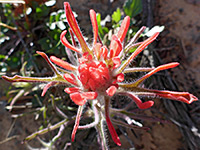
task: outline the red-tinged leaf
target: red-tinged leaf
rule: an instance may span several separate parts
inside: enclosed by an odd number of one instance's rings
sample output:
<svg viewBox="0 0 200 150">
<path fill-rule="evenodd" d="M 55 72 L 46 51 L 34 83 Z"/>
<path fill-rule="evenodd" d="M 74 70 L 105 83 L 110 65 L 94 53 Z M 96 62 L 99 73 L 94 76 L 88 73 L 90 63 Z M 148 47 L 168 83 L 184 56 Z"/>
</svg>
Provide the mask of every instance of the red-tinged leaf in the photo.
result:
<svg viewBox="0 0 200 150">
<path fill-rule="evenodd" d="M 130 23 L 130 17 L 128 16 L 126 16 L 122 22 L 120 29 L 117 35 L 117 37 L 120 39 L 121 43 L 124 39 L 128 30 Z"/>
<path fill-rule="evenodd" d="M 73 46 L 69 43 L 65 37 L 65 36 L 67 32 L 67 30 L 66 30 L 62 32 L 60 36 L 60 39 L 63 44 L 63 45 L 72 50 L 79 53 L 82 53 L 81 50 L 80 50 L 77 48 Z"/>
<path fill-rule="evenodd" d="M 118 74 L 122 72 L 134 58 L 141 52 L 151 43 L 156 39 L 159 34 L 159 32 L 156 33 L 152 36 L 148 38 L 148 39 L 143 42 L 142 43 L 131 55 L 130 57 L 129 55 L 129 57 L 121 66 L 116 72 L 116 74 Z"/>
<path fill-rule="evenodd" d="M 15 77 L 2 76 L 3 79 L 10 82 L 50 82 L 54 79 L 49 77 L 47 78 L 43 77 L 45 78 L 31 77 L 25 77 L 17 75 L 13 76 Z"/>
<path fill-rule="evenodd" d="M 80 106 L 84 105 L 86 102 L 87 101 L 86 98 L 82 97 L 81 93 L 77 92 L 70 94 L 70 97 L 74 103 Z"/>
<path fill-rule="evenodd" d="M 72 11 L 69 3 L 68 2 L 64 2 L 64 5 L 66 17 L 67 20 L 69 25 L 73 32 L 76 36 L 81 46 L 83 54 L 85 52 L 89 52 L 92 56 L 92 51 L 89 49 L 84 39 L 79 27 L 77 22 Z"/>
<path fill-rule="evenodd" d="M 150 68 L 146 67 L 148 68 L 143 67 L 141 68 L 128 68 L 123 71 L 123 73 L 127 73 L 140 72 L 149 72 L 155 69 L 154 67 L 152 68 Z"/>
<path fill-rule="evenodd" d="M 187 92 L 182 92 L 166 91 L 152 90 L 148 90 L 150 91 L 154 93 L 155 93 L 155 95 L 165 98 L 166 98 L 179 101 L 189 104 L 191 104 L 193 102 L 198 100 L 198 98 L 194 96 L 194 95 Z"/>
<path fill-rule="evenodd" d="M 121 143 L 116 131 L 114 128 L 110 119 L 109 112 L 109 107 L 110 101 L 107 97 L 105 100 L 105 116 L 107 125 L 112 138 L 115 143 L 119 146 L 121 146 Z"/>
<path fill-rule="evenodd" d="M 64 91 L 69 94 L 76 93 L 74 92 L 79 92 L 81 90 L 79 88 L 75 87 L 71 87 L 69 88 L 65 88 Z"/>
<path fill-rule="evenodd" d="M 145 96 L 151 96 L 155 97 L 156 96 L 169 99 L 174 100 L 180 101 L 185 103 L 190 104 L 193 102 L 198 100 L 198 98 L 194 96 L 194 95 L 187 92 L 180 92 L 164 90 L 156 90 L 143 88 L 135 87 L 127 87 L 124 85 L 121 86 L 121 82 L 119 85 L 121 87 L 125 87 L 136 92 L 135 95 L 139 95 L 144 97 Z M 133 95 L 133 93 L 127 92 L 121 92 L 118 94 L 122 93 L 121 94 L 129 96 Z"/>
<path fill-rule="evenodd" d="M 58 75 L 59 73 L 55 66 L 53 64 L 48 57 L 44 52 L 36 51 L 36 53 L 40 55 L 44 58 L 51 68 L 55 73 L 56 74 Z"/>
<path fill-rule="evenodd" d="M 91 9 L 90 12 L 90 18 L 92 23 L 93 29 L 93 37 L 94 35 L 93 40 L 93 48 L 97 42 L 98 32 L 98 26 L 97 22 L 96 13 L 95 11 Z"/>
<path fill-rule="evenodd" d="M 125 46 L 125 49 L 126 51 L 125 52 L 129 51 L 130 49 L 132 49 L 134 45 L 138 45 L 137 43 L 135 43 L 138 39 L 140 36 L 144 31 L 147 28 L 145 26 L 142 26 L 139 31 L 137 31 L 137 33 L 134 35 L 134 37 L 131 39 L 131 41 Z M 140 42 L 139 43 L 140 43 Z M 135 44 L 134 43 L 135 43 Z M 139 45 L 140 45 L 140 44 Z"/>
<path fill-rule="evenodd" d="M 52 62 L 61 67 L 67 70 L 72 70 L 70 71 L 77 70 L 77 67 L 72 65 L 73 64 L 70 64 L 67 62 L 54 56 L 51 56 L 50 59 Z"/>
<path fill-rule="evenodd" d="M 152 36 L 145 40 L 134 52 L 130 57 L 132 59 L 134 59 L 138 54 L 144 50 L 144 48 L 145 48 L 156 39 L 159 34 L 159 32 L 156 33 Z"/>
<path fill-rule="evenodd" d="M 116 86 L 110 86 L 106 91 L 107 95 L 112 96 L 114 95 L 117 89 Z"/>
<path fill-rule="evenodd" d="M 151 71 L 142 77 L 137 80 L 133 83 L 129 84 L 129 86 L 135 87 L 142 83 L 143 81 L 159 71 L 165 70 L 168 69 L 173 68 L 179 65 L 179 63 L 175 62 L 167 64 L 166 64 L 159 66 L 155 68 Z"/>
<path fill-rule="evenodd" d="M 114 142 L 119 146 L 121 146 L 121 143 L 119 138 L 113 126 L 111 121 L 110 120 L 109 116 L 106 115 L 106 120 L 108 127 L 109 131 Z"/>
<path fill-rule="evenodd" d="M 77 113 L 77 114 L 74 127 L 72 133 L 71 138 L 73 143 L 73 140 L 74 142 L 76 132 L 79 126 L 80 119 L 82 114 L 83 108 L 83 106 L 79 106 Z"/>
</svg>

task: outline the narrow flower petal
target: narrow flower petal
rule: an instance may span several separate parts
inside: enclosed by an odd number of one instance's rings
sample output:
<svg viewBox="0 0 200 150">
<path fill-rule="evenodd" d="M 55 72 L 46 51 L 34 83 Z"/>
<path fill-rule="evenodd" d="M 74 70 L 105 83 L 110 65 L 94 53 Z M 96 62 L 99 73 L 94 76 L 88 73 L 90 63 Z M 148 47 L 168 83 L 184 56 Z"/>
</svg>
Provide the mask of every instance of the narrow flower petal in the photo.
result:
<svg viewBox="0 0 200 150">
<path fill-rule="evenodd" d="M 157 67 L 145 75 L 139 79 L 132 83 L 128 84 L 129 87 L 136 87 L 140 84 L 146 79 L 153 75 L 154 74 L 159 71 L 168 69 L 173 68 L 179 65 L 179 63 L 175 62 L 173 63 L 165 64 Z"/>
<path fill-rule="evenodd" d="M 66 17 L 69 25 L 72 30 L 76 36 L 81 46 L 83 54 L 85 52 L 89 52 L 92 56 L 92 53 L 90 49 L 88 47 L 84 39 L 79 27 L 77 22 L 72 11 L 69 3 L 68 2 L 64 2 L 64 5 Z"/>
<path fill-rule="evenodd" d="M 67 32 L 67 30 L 66 30 L 62 32 L 60 36 L 60 39 L 63 45 L 72 50 L 79 53 L 82 53 L 81 50 L 80 50 L 77 48 L 73 46 L 69 43 L 65 37 L 65 36 Z"/>
<path fill-rule="evenodd" d="M 77 67 L 71 64 L 70 64 L 67 62 L 54 56 L 51 56 L 50 59 L 52 62 L 61 67 L 67 70 L 71 70 L 72 71 L 77 70 Z"/>
<path fill-rule="evenodd" d="M 106 91 L 107 95 L 112 96 L 114 95 L 117 89 L 116 86 L 110 86 Z"/>
<path fill-rule="evenodd" d="M 71 139 L 73 143 L 74 141 L 76 132 L 79 126 L 80 119 L 82 114 L 83 108 L 83 106 L 79 106 L 77 113 L 77 114 L 74 127 L 72 132 Z"/>
<path fill-rule="evenodd" d="M 70 94 L 70 97 L 73 102 L 78 105 L 81 106 L 85 104 L 87 100 L 85 99 L 87 98 L 82 97 L 81 93 L 77 92 Z"/>
<path fill-rule="evenodd" d="M 96 43 L 97 43 L 98 31 L 98 26 L 96 16 L 96 12 L 95 11 L 91 9 L 90 12 L 90 18 L 92 23 L 93 29 L 93 37 L 94 35 L 93 40 L 93 48 Z"/>
<path fill-rule="evenodd" d="M 139 53 L 143 51 L 146 46 L 147 46 L 156 39 L 159 34 L 159 32 L 156 33 L 152 36 L 143 42 L 142 43 L 131 55 L 130 57 L 129 55 L 129 57 L 122 65 L 116 72 L 115 74 L 118 74 L 122 72 L 127 66 Z"/>
<path fill-rule="evenodd" d="M 65 88 L 64 91 L 69 94 L 76 93 L 74 92 L 79 92 L 81 90 L 79 88 L 75 87 L 71 87 L 69 88 Z"/>
<path fill-rule="evenodd" d="M 72 84 L 76 86 L 78 86 L 76 79 L 73 74 L 68 75 L 70 74 L 64 74 L 64 76 L 63 76 L 65 80 Z"/>
<path fill-rule="evenodd" d="M 124 39 L 128 30 L 130 23 L 130 17 L 128 16 L 126 16 L 122 22 L 120 29 L 117 35 L 117 37 L 120 39 L 121 43 Z"/>
<path fill-rule="evenodd" d="M 109 131 L 114 142 L 119 146 L 121 146 L 121 143 L 116 131 L 114 128 L 110 119 L 109 112 L 109 107 L 110 101 L 108 97 L 105 99 L 105 113 L 106 121 Z"/>
<path fill-rule="evenodd" d="M 111 121 L 110 120 L 109 116 L 107 114 L 106 116 L 106 120 L 108 127 L 109 131 L 114 142 L 119 146 L 121 146 L 121 143 L 119 138 L 113 126 Z"/>
</svg>

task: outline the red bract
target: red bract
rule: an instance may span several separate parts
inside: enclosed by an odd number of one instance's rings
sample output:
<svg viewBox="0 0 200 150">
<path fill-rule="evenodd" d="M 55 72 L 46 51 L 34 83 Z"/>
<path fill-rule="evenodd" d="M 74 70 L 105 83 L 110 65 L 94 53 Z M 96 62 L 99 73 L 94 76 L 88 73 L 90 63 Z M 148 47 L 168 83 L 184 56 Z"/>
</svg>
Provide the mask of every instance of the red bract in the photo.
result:
<svg viewBox="0 0 200 150">
<path fill-rule="evenodd" d="M 93 126 L 99 127 L 100 125 L 103 129 L 103 121 L 105 120 L 113 140 L 119 147 L 121 144 L 120 140 L 112 124 L 112 120 L 109 115 L 110 105 L 109 105 L 111 97 L 115 94 L 122 94 L 131 98 L 140 109 L 146 109 L 152 107 L 154 103 L 152 100 L 144 102 L 138 97 L 143 96 L 156 96 L 184 102 L 189 104 L 198 99 L 195 96 L 186 92 L 181 92 L 163 91 L 147 89 L 143 88 L 142 83 L 148 78 L 159 71 L 174 68 L 180 64 L 176 62 L 163 65 L 153 68 L 128 68 L 129 63 L 151 43 L 156 39 L 159 34 L 158 32 L 144 41 L 143 42 L 135 43 L 140 34 L 144 31 L 145 27 L 140 30 L 126 46 L 122 46 L 128 30 L 130 22 L 130 18 L 128 16 L 124 18 L 118 33 L 112 36 L 109 48 L 101 43 L 103 42 L 97 40 L 98 34 L 98 27 L 96 18 L 96 14 L 94 10 L 90 10 L 90 16 L 93 28 L 94 39 L 91 48 L 88 45 L 84 39 L 80 29 L 76 21 L 68 2 L 64 3 L 67 21 L 70 27 L 70 33 L 72 37 L 73 44 L 70 44 L 65 37 L 67 31 L 63 31 L 60 36 L 61 41 L 65 47 L 77 53 L 77 59 L 78 65 L 75 66 L 52 55 L 49 59 L 43 52 L 36 52 L 39 54 L 45 59 L 55 73 L 55 76 L 51 78 L 36 78 L 16 76 L 12 78 L 3 75 L 3 79 L 13 82 L 46 82 L 48 83 L 43 92 L 42 95 L 46 94 L 47 89 L 53 85 L 64 84 L 67 86 L 64 91 L 69 94 L 72 101 L 79 106 L 74 128 L 72 132 L 72 141 L 74 141 L 76 132 L 79 127 L 79 123 L 83 109 L 83 105 L 88 102 L 93 106 L 94 114 L 98 119 L 95 118 L 95 122 L 85 126 L 85 128 Z M 130 73 L 132 72 L 147 72 L 147 74 L 137 79 L 133 79 L 133 81 L 129 83 L 124 82 L 124 73 Z M 128 52 L 134 47 L 138 47 L 135 51 L 127 57 Z M 78 39 L 80 48 L 77 47 L 73 35 Z M 105 137 L 103 133 L 98 130 L 102 141 Z M 54 66 L 55 63 L 59 67 Z"/>
</svg>

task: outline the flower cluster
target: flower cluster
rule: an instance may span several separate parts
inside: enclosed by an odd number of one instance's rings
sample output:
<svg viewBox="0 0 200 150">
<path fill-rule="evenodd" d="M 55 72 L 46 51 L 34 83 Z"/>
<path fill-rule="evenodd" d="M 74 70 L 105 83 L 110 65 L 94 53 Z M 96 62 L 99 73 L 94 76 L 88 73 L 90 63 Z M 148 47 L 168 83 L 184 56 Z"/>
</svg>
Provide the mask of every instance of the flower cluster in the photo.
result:
<svg viewBox="0 0 200 150">
<path fill-rule="evenodd" d="M 115 94 L 121 94 L 130 97 L 140 109 L 146 109 L 152 107 L 154 103 L 152 100 L 144 102 L 138 97 L 143 96 L 156 96 L 179 101 L 189 104 L 198 99 L 195 96 L 187 92 L 178 92 L 163 90 L 155 90 L 143 88 L 142 83 L 148 78 L 159 71 L 174 68 L 180 64 L 176 62 L 166 64 L 153 68 L 142 68 L 138 67 L 134 68 L 129 68 L 129 63 L 151 43 L 156 39 L 159 34 L 159 31 L 144 41 L 136 43 L 136 41 L 140 34 L 144 31 L 145 27 L 140 30 L 126 46 L 123 45 L 130 22 L 130 18 L 126 15 L 117 34 L 113 35 L 109 47 L 103 45 L 98 35 L 98 27 L 95 10 L 90 10 L 90 14 L 93 30 L 93 42 L 91 47 L 86 42 L 76 21 L 68 2 L 65 2 L 64 4 L 67 21 L 70 27 L 69 31 L 72 39 L 72 44 L 69 43 L 65 37 L 67 31 L 63 31 L 60 37 L 61 41 L 65 47 L 73 51 L 74 51 L 74 56 L 77 60 L 76 65 L 67 62 L 54 56 L 48 57 L 44 52 L 36 52 L 41 55 L 51 67 L 55 74 L 53 77 L 43 78 L 25 77 L 16 75 L 12 77 L 3 76 L 3 79 L 12 82 L 43 82 L 47 83 L 42 93 L 42 97 L 50 87 L 55 85 L 62 84 L 66 85 L 65 92 L 69 94 L 72 101 L 79 106 L 72 135 L 72 141 L 74 141 L 77 129 L 80 128 L 79 123 L 84 104 L 88 102 L 93 106 L 95 116 L 101 116 L 96 118 L 94 123 L 87 126 L 96 126 L 105 120 L 113 140 L 119 147 L 121 144 L 120 140 L 112 124 L 109 113 L 110 107 L 110 99 Z M 147 72 L 145 75 L 129 83 L 124 82 L 124 74 L 134 72 Z M 128 52 L 135 47 L 137 49 L 127 57 Z M 77 47 L 77 42 L 75 41 L 74 34 L 78 40 L 79 44 Z M 98 134 L 102 137 L 102 133 Z"/>
</svg>

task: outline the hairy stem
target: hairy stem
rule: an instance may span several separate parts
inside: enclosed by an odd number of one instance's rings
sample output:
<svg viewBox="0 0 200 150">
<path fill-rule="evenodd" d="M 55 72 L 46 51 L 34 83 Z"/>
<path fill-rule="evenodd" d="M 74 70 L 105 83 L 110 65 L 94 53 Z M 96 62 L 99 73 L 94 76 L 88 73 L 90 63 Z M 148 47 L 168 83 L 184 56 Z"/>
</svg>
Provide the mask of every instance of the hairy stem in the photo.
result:
<svg viewBox="0 0 200 150">
<path fill-rule="evenodd" d="M 106 132 L 103 130 L 105 130 L 104 126 L 104 122 L 105 120 L 103 114 L 102 114 L 100 106 L 96 105 L 94 106 L 97 108 L 99 116 L 99 122 L 96 127 L 97 131 L 99 135 L 99 140 L 101 141 L 99 141 L 101 144 L 102 150 L 108 150 L 109 149 L 107 145 L 106 138 Z"/>
</svg>

